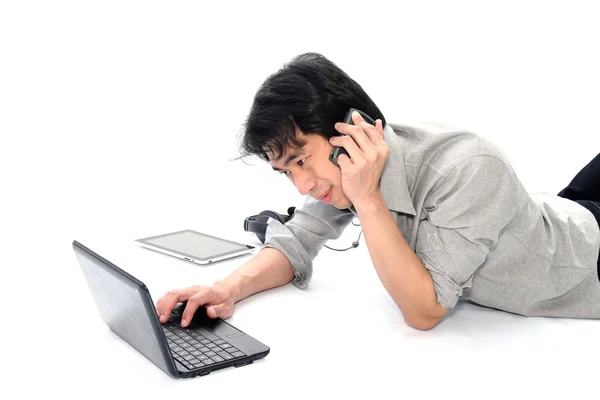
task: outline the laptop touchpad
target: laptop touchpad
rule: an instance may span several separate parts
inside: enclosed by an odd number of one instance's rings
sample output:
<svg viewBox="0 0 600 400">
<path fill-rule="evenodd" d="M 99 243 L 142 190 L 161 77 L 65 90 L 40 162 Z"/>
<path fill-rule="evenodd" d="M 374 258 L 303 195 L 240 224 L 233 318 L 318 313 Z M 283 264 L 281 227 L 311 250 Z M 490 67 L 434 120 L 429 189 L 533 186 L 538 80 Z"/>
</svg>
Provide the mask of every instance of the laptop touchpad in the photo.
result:
<svg viewBox="0 0 600 400">
<path fill-rule="evenodd" d="M 243 336 L 245 334 L 222 320 L 218 319 L 217 320 L 203 321 L 203 325 L 204 325 L 214 331 L 217 335 L 221 336 L 232 337 Z"/>
</svg>

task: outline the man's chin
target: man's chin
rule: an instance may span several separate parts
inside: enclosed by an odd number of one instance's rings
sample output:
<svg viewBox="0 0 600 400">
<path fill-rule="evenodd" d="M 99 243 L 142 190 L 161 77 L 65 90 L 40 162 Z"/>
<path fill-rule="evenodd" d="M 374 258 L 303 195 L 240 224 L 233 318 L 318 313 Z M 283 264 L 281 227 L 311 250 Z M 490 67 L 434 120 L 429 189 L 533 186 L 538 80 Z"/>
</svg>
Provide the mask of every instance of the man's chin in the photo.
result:
<svg viewBox="0 0 600 400">
<path fill-rule="evenodd" d="M 347 199 L 345 199 L 341 201 L 332 202 L 331 205 L 338 209 L 342 209 L 341 210 L 349 208 L 352 206 L 352 202 Z"/>
</svg>

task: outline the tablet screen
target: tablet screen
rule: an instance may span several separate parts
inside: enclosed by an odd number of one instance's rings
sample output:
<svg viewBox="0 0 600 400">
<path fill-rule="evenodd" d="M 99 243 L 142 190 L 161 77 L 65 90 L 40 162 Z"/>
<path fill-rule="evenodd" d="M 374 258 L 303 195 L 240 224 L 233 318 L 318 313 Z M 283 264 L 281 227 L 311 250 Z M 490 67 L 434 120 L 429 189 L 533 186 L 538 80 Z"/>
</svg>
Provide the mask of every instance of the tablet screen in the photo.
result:
<svg viewBox="0 0 600 400">
<path fill-rule="evenodd" d="M 239 243 L 189 230 L 186 230 L 137 240 L 139 242 L 144 243 L 170 251 L 175 252 L 198 259 L 203 260 L 236 253 L 247 250 L 253 247 Z"/>
</svg>

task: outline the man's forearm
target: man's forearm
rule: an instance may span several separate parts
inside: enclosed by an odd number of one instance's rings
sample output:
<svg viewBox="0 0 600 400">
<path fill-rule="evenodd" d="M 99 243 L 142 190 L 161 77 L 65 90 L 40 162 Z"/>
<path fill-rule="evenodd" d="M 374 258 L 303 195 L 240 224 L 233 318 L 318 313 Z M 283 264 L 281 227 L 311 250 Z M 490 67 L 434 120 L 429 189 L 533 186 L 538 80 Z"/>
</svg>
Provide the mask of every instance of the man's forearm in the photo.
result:
<svg viewBox="0 0 600 400">
<path fill-rule="evenodd" d="M 362 203 L 354 204 L 361 224 L 369 252 L 377 273 L 386 290 L 400 309 L 407 324 L 419 329 L 430 329 L 440 322 L 447 310 L 438 303 L 436 294 L 431 276 L 415 253 L 411 249 L 395 222 L 381 194 Z"/>
<path fill-rule="evenodd" d="M 292 281 L 294 274 L 292 267 L 288 259 L 279 251 L 273 248 L 264 248 L 257 254 L 247 262 L 224 279 L 215 282 L 215 287 L 221 288 L 227 290 L 231 295 L 234 303 L 259 292 L 284 285 Z"/>
</svg>

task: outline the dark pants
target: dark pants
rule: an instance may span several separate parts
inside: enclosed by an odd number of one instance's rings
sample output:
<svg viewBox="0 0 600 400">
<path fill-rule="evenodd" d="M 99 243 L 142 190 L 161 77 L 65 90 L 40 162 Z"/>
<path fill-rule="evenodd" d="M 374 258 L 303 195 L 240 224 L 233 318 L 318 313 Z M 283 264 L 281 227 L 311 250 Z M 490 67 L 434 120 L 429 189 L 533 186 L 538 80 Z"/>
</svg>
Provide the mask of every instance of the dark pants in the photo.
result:
<svg viewBox="0 0 600 400">
<path fill-rule="evenodd" d="M 568 186 L 558 193 L 558 196 L 566 198 L 577 202 L 589 210 L 594 216 L 600 226 L 600 153 L 595 158 L 586 165 L 575 177 Z M 600 256 L 598 262 L 598 276 L 600 280 Z"/>
</svg>

